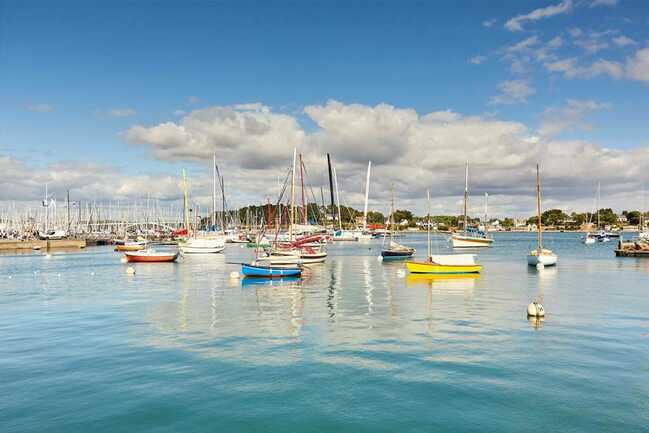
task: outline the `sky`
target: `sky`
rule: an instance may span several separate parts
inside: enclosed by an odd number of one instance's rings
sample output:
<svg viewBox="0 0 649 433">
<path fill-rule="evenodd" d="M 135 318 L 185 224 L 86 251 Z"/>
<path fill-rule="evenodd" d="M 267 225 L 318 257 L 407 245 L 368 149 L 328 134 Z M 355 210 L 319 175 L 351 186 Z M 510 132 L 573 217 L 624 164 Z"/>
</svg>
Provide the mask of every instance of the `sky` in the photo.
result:
<svg viewBox="0 0 649 433">
<path fill-rule="evenodd" d="M 153 197 L 166 201 L 179 200 L 181 169 L 188 169 L 193 203 L 209 205 L 212 154 L 216 155 L 232 206 L 275 200 L 295 149 L 304 155 L 308 188 L 327 190 L 326 153 L 333 155 L 342 202 L 361 209 L 367 161 L 373 161 L 369 208 L 386 211 L 392 186 L 398 207 L 426 212 L 426 191 L 430 189 L 433 213 L 460 213 L 466 160 L 470 166 L 471 212 L 482 213 L 484 192 L 489 194 L 489 214 L 523 216 L 534 213 L 534 172 L 537 162 L 541 166 L 544 206 L 580 211 L 592 210 L 597 182 L 601 182 L 601 205 L 619 210 L 644 208 L 649 164 L 649 2 L 624 0 L 481 1 L 274 1 L 58 1 L 0 0 L 0 203 L 32 203 L 42 198 L 45 182 L 56 199 L 63 200 L 67 188 L 75 198 L 125 201 Z"/>
</svg>

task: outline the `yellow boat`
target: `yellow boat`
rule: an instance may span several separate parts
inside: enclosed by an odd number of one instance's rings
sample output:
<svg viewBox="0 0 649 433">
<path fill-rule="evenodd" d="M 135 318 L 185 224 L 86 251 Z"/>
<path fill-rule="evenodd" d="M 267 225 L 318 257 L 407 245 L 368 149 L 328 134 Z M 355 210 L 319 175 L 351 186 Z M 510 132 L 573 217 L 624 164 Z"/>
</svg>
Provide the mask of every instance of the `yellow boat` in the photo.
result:
<svg viewBox="0 0 649 433">
<path fill-rule="evenodd" d="M 429 261 L 425 262 L 420 262 L 410 261 L 406 262 L 406 266 L 409 272 L 415 274 L 439 274 L 443 275 L 448 274 L 452 275 L 463 274 L 479 274 L 481 271 L 481 265 L 475 262 L 475 256 L 471 254 L 456 254 L 452 255 L 434 255 L 430 257 Z"/>
</svg>

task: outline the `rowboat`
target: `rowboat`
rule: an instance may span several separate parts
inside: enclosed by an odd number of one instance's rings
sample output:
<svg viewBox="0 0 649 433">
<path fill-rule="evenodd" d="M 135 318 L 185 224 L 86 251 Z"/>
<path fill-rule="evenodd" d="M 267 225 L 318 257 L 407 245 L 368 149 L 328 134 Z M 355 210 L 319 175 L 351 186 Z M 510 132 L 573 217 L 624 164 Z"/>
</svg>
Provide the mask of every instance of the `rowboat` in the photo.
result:
<svg viewBox="0 0 649 433">
<path fill-rule="evenodd" d="M 127 251 L 140 251 L 145 249 L 146 247 L 146 243 L 144 242 L 124 242 L 124 243 L 120 245 L 116 245 L 115 250 L 116 251 L 122 252 Z"/>
<path fill-rule="evenodd" d="M 250 264 L 242 264 L 242 274 L 247 277 L 261 277 L 268 278 L 291 277 L 301 276 L 302 269 L 298 267 L 264 266 L 253 263 Z"/>
<path fill-rule="evenodd" d="M 144 250 L 146 251 L 126 252 L 125 251 L 125 255 L 128 262 L 156 263 L 169 262 L 173 262 L 177 260 L 179 253 L 177 252 L 161 252 L 150 250 Z"/>
<path fill-rule="evenodd" d="M 384 260 L 389 259 L 399 259 L 408 258 L 413 256 L 416 250 L 410 247 L 404 246 L 393 241 L 390 241 L 388 249 L 382 249 L 381 254 Z"/>
<path fill-rule="evenodd" d="M 449 254 L 447 255 L 434 255 L 430 256 L 428 261 L 424 262 L 410 261 L 406 262 L 406 266 L 409 272 L 415 274 L 466 274 L 479 274 L 482 266 L 475 261 L 476 256 L 472 254 Z"/>
</svg>

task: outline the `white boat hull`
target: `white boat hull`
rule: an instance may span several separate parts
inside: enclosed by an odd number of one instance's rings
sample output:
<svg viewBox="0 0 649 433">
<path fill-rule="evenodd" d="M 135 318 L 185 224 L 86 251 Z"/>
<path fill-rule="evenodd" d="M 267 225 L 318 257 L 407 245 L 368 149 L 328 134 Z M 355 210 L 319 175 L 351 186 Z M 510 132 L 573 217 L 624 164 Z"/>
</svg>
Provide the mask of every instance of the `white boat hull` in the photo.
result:
<svg viewBox="0 0 649 433">
<path fill-rule="evenodd" d="M 535 249 L 527 257 L 528 265 L 535 266 L 541 263 L 545 266 L 552 266 L 557 264 L 558 258 L 555 254 L 548 250 L 544 250 L 543 253 L 539 255 Z"/>
<path fill-rule="evenodd" d="M 453 248 L 481 248 L 490 247 L 494 240 L 490 238 L 479 238 L 475 237 L 454 235 L 451 238 Z"/>
<path fill-rule="evenodd" d="M 179 248 L 182 254 L 214 254 L 222 252 L 225 248 L 225 239 L 222 237 L 216 237 L 212 238 L 190 238 L 183 244 Z"/>
</svg>

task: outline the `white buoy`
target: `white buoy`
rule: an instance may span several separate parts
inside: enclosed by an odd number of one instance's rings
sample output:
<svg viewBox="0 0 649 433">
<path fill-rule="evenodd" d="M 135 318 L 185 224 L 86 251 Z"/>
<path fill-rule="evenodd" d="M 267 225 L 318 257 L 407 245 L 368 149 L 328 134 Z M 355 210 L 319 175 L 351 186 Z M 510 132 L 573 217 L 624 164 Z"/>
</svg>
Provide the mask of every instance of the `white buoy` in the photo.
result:
<svg viewBox="0 0 649 433">
<path fill-rule="evenodd" d="M 125 258 L 127 257 L 122 257 L 120 260 L 121 263 L 126 263 L 129 261 Z"/>
<path fill-rule="evenodd" d="M 538 303 L 535 301 L 531 303 L 530 303 L 527 308 L 527 315 L 530 317 L 543 317 L 545 316 L 545 312 L 543 307 L 542 304 Z"/>
<path fill-rule="evenodd" d="M 544 265 L 542 262 L 538 262 L 540 263 L 537 263 L 536 267 L 539 271 L 540 270 L 544 269 L 545 266 Z"/>
<path fill-rule="evenodd" d="M 383 258 L 382 256 L 378 256 L 377 259 L 377 261 L 381 262 L 382 260 L 383 262 Z"/>
<path fill-rule="evenodd" d="M 126 273 L 129 275 L 135 275 L 135 269 L 133 267 L 130 266 L 126 269 Z"/>
<path fill-rule="evenodd" d="M 51 259 L 52 255 L 50 253 L 46 253 L 48 254 L 45 254 L 45 258 L 50 259 Z"/>
<path fill-rule="evenodd" d="M 236 271 L 232 271 L 229 275 L 231 279 L 238 279 L 240 276 L 238 272 Z"/>
<path fill-rule="evenodd" d="M 400 268 L 397 272 L 397 276 L 401 278 L 405 277 L 406 273 L 405 270 L 401 269 Z"/>
<path fill-rule="evenodd" d="M 91 272 L 90 275 L 93 276 L 95 275 L 95 272 Z"/>
<path fill-rule="evenodd" d="M 10 279 L 12 279 L 12 276 L 10 275 L 7 277 Z"/>
</svg>

